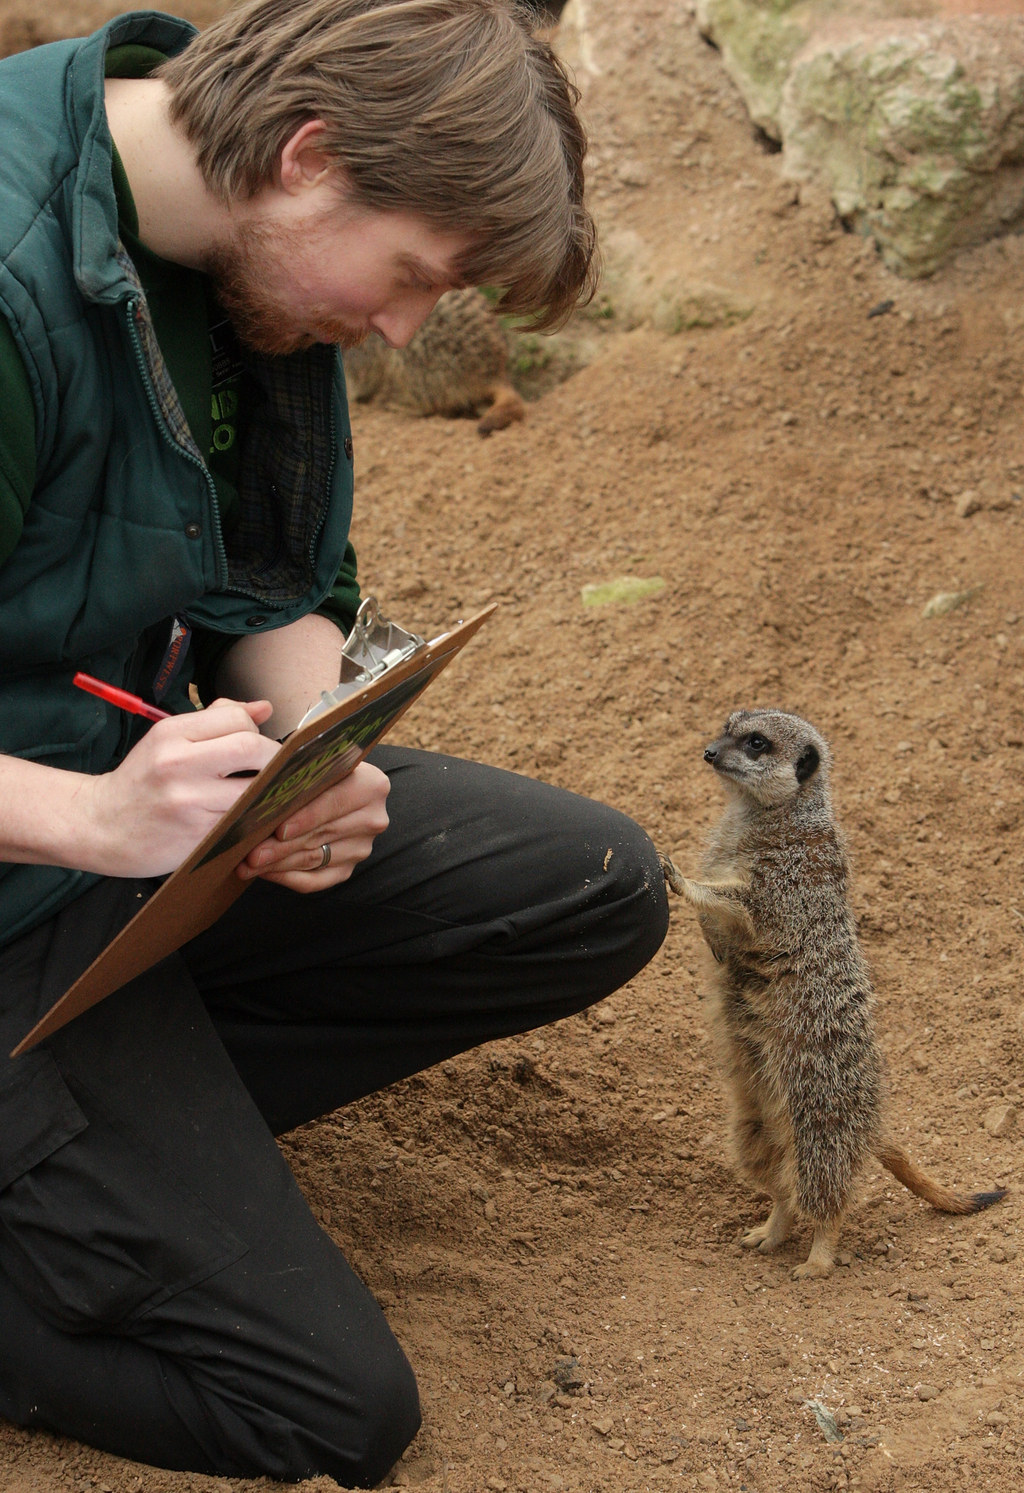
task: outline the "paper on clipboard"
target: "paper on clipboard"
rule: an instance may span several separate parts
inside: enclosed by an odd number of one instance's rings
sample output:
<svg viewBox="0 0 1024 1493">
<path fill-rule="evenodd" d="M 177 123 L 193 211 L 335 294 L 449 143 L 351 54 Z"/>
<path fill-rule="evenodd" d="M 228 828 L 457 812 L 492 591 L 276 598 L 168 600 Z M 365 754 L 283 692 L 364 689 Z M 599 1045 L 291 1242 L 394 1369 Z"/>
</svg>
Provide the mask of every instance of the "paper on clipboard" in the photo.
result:
<svg viewBox="0 0 1024 1493">
<path fill-rule="evenodd" d="M 496 610 L 493 605 L 428 642 L 387 622 L 372 597 L 366 599 L 347 645 L 341 685 L 321 698 L 217 825 L 13 1050 L 11 1057 L 19 1055 L 210 927 L 250 885 L 233 874 L 239 863 L 289 815 L 349 773 Z"/>
</svg>

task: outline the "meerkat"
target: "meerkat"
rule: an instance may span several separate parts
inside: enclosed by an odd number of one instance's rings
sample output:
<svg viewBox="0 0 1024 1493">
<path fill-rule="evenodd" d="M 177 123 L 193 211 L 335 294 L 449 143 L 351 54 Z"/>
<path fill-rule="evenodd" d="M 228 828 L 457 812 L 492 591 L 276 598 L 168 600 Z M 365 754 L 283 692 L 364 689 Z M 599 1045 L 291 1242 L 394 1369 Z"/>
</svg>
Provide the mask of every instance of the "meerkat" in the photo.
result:
<svg viewBox="0 0 1024 1493">
<path fill-rule="evenodd" d="M 350 391 L 358 402 L 378 398 L 383 402 L 419 415 L 460 415 L 486 407 L 476 427 L 483 436 L 525 418 L 525 404 L 508 379 L 509 346 L 507 336 L 484 295 L 474 288 L 447 292 L 405 348 L 391 348 L 375 337 L 344 353 L 344 363 Z"/>
<path fill-rule="evenodd" d="M 885 1121 L 885 1070 L 874 1032 L 872 985 L 848 902 L 848 858 L 830 801 L 828 745 L 817 730 L 799 717 L 774 709 L 730 714 L 723 735 L 703 751 L 726 793 L 728 807 L 710 837 L 699 880 L 688 880 L 664 854 L 661 862 L 669 887 L 693 905 L 714 962 L 711 979 L 711 1024 L 726 1078 L 733 1157 L 740 1177 L 773 1199 L 769 1218 L 742 1238 L 744 1246 L 768 1253 L 778 1249 L 799 1221 L 814 1226 L 810 1254 L 792 1273 L 796 1279 L 827 1277 L 832 1270 L 839 1233 L 859 1171 L 872 1155 L 912 1192 L 948 1214 L 972 1214 L 999 1200 L 1004 1190 L 962 1195 L 926 1177 L 894 1141 Z"/>
</svg>

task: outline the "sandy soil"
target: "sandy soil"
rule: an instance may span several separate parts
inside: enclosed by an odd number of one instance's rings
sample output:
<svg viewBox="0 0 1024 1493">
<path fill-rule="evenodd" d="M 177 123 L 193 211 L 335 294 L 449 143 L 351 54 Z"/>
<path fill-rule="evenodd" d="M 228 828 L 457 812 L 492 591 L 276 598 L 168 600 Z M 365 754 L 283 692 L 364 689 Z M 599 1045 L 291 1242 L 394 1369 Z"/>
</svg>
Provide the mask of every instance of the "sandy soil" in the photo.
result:
<svg viewBox="0 0 1024 1493">
<path fill-rule="evenodd" d="M 778 703 L 811 717 L 834 744 L 836 799 L 854 859 L 854 901 L 878 988 L 880 1032 L 892 1067 L 896 1134 L 939 1176 L 962 1185 L 1009 1187 L 1007 1200 L 973 1220 L 937 1215 L 881 1174 L 868 1173 L 829 1283 L 791 1282 L 806 1237 L 772 1258 L 750 1257 L 737 1242 L 764 1207 L 735 1183 L 724 1155 L 722 1111 L 701 1008 L 701 945 L 693 918 L 676 902 L 666 948 L 631 986 L 582 1018 L 468 1055 L 289 1136 L 283 1144 L 317 1215 L 382 1301 L 420 1376 L 426 1425 L 391 1481 L 429 1493 L 634 1493 L 665 1490 L 1019 1490 L 1024 1472 L 1024 1345 L 1020 1297 L 1022 865 L 1024 402 L 1024 240 L 993 243 L 923 285 L 898 281 L 809 194 L 799 203 L 754 138 L 716 57 L 684 19 L 674 84 L 643 109 L 634 71 L 595 81 L 586 94 L 598 157 L 595 203 L 602 220 L 654 237 L 667 221 L 681 271 L 743 292 L 753 311 L 744 321 L 669 335 L 622 327 L 613 301 L 587 325 L 595 360 L 531 405 L 527 423 L 481 441 L 469 421 L 413 420 L 373 407 L 356 410 L 360 569 L 396 617 L 427 632 L 496 599 L 497 618 L 398 728 L 403 740 L 477 756 L 599 796 L 629 811 L 688 869 L 720 802 L 700 752 L 732 707 Z M 8 1493 L 249 1493 L 272 1485 L 153 1472 L 58 1438 L 0 1427 L 0 1486 Z M 583 607 L 581 587 L 625 575 L 663 578 L 663 590 L 631 605 Z M 639 47 L 660 25 L 656 7 L 634 8 Z M 926 618 L 931 597 L 969 592 L 956 610 Z"/>
</svg>

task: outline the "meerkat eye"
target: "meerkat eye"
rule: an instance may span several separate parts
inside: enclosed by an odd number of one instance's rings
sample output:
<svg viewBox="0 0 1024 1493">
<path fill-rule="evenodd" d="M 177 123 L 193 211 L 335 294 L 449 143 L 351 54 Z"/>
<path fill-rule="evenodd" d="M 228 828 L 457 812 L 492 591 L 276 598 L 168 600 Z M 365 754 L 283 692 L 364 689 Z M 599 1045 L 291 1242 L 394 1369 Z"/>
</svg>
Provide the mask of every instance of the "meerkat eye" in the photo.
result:
<svg viewBox="0 0 1024 1493">
<path fill-rule="evenodd" d="M 764 736 L 756 731 L 748 736 L 744 745 L 749 756 L 757 757 L 771 751 L 771 742 Z"/>
</svg>

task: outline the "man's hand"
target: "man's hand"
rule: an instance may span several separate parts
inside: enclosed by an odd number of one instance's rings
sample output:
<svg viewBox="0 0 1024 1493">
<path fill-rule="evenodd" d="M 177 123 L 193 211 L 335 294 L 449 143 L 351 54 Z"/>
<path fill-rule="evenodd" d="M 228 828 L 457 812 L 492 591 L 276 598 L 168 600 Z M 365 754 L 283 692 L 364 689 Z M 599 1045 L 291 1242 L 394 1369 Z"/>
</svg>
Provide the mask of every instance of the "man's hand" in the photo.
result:
<svg viewBox="0 0 1024 1493">
<path fill-rule="evenodd" d="M 58 862 L 114 876 L 157 876 L 176 870 L 247 787 L 249 779 L 232 775 L 262 770 L 280 748 L 258 732 L 272 711 L 268 701 L 242 703 L 219 699 L 204 710 L 174 716 L 155 724 L 112 772 L 92 777 L 82 776 L 72 797 L 78 836 L 78 857 Z"/>
<path fill-rule="evenodd" d="M 274 835 L 253 849 L 237 870 L 242 878 L 260 877 L 296 891 L 313 892 L 346 881 L 357 864 L 369 856 L 376 838 L 389 825 L 385 804 L 390 785 L 387 776 L 367 762 L 362 762 L 347 776 L 283 822 Z M 323 865 L 323 845 L 331 846 L 329 862 Z"/>
</svg>

